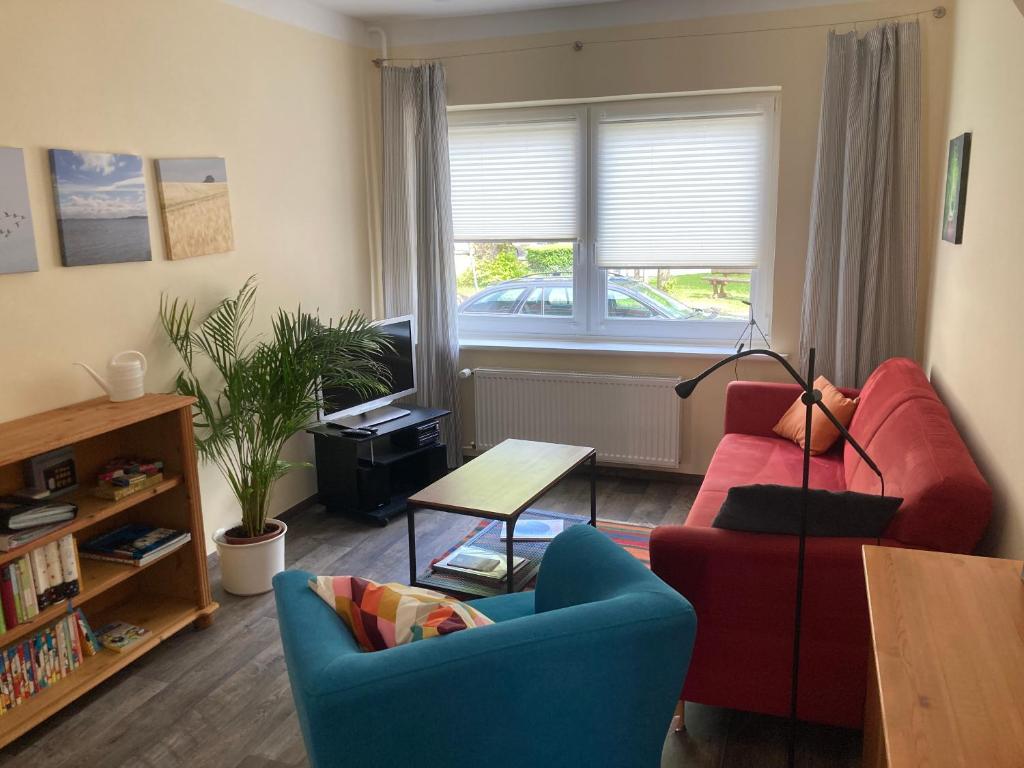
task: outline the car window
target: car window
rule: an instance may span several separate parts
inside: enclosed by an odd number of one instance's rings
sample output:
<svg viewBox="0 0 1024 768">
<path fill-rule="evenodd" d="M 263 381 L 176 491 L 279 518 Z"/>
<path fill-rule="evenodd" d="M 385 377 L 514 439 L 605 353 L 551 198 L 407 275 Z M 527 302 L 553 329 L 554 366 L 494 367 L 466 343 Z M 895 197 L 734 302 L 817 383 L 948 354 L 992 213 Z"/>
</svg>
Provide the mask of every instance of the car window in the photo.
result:
<svg viewBox="0 0 1024 768">
<path fill-rule="evenodd" d="M 553 287 L 545 289 L 544 312 L 545 316 L 555 316 L 564 317 L 571 316 L 573 311 L 573 293 L 571 287 Z"/>
<path fill-rule="evenodd" d="M 533 315 L 543 315 L 543 289 L 539 287 L 530 290 L 520 310 L 520 314 Z"/>
<path fill-rule="evenodd" d="M 638 280 L 635 283 L 635 290 L 660 307 L 663 313 L 671 319 L 685 319 L 693 317 L 696 313 L 674 298 Z"/>
<path fill-rule="evenodd" d="M 571 317 L 573 310 L 573 299 L 572 288 L 568 286 L 554 286 L 545 288 L 536 287 L 530 290 L 520 310 L 520 314 L 551 317 Z"/>
<path fill-rule="evenodd" d="M 510 314 L 514 311 L 519 300 L 525 290 L 521 287 L 495 291 L 484 295 L 470 302 L 462 311 L 468 313 Z"/>
<path fill-rule="evenodd" d="M 654 316 L 652 310 L 635 298 L 610 287 L 607 294 L 608 312 L 607 316 L 611 318 L 650 318 Z"/>
</svg>

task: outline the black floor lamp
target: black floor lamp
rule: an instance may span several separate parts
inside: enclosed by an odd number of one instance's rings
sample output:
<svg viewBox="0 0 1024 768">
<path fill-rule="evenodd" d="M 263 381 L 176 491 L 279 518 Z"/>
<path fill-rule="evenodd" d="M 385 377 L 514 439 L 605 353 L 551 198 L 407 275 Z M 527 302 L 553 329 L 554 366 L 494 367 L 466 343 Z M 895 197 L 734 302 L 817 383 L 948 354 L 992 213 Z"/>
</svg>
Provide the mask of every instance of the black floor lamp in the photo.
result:
<svg viewBox="0 0 1024 768">
<path fill-rule="evenodd" d="M 756 349 L 742 350 L 741 344 L 741 350 L 716 363 L 693 378 L 680 382 L 675 388 L 677 394 L 684 399 L 688 398 L 703 379 L 728 364 L 747 356 L 756 355 L 771 357 L 781 364 L 793 379 L 804 391 L 801 398 L 806 407 L 803 456 L 797 577 L 794 622 L 794 640 L 792 661 L 790 707 L 790 735 L 788 749 L 788 763 L 791 768 L 795 765 L 795 756 L 797 721 L 797 709 L 802 609 L 811 444 L 812 409 L 817 406 L 826 416 L 850 445 L 879 478 L 883 497 L 885 492 L 884 478 L 879 468 L 822 401 L 821 392 L 813 388 L 815 359 L 815 348 L 809 349 L 807 379 L 803 379 L 782 355 L 769 349 Z"/>
</svg>

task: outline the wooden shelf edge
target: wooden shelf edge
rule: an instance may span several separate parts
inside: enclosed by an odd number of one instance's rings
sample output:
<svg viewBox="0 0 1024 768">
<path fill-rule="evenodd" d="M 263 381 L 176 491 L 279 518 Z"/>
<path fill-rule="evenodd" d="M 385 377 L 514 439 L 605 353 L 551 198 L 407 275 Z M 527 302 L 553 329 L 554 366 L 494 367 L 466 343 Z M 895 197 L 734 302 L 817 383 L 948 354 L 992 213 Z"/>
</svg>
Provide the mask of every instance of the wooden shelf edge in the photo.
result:
<svg viewBox="0 0 1024 768">
<path fill-rule="evenodd" d="M 101 499 L 92 495 L 92 488 L 80 490 L 68 498 L 79 506 L 79 512 L 75 519 L 47 534 L 17 548 L 0 553 L 0 567 L 18 559 L 34 549 L 78 531 L 126 510 L 183 484 L 184 480 L 183 475 L 171 475 L 155 485 L 115 501 Z"/>
<path fill-rule="evenodd" d="M 88 692 L 176 633 L 201 617 L 210 615 L 219 607 L 216 602 L 200 607 L 170 597 L 166 602 L 170 608 L 179 603 L 178 610 L 166 616 L 160 626 L 150 629 L 150 637 L 120 654 L 103 649 L 95 656 L 86 658 L 82 665 L 68 676 L 0 717 L 0 748 L 4 747 L 59 711 L 65 706 Z"/>
<path fill-rule="evenodd" d="M 178 410 L 189 407 L 195 402 L 195 398 L 173 394 L 147 394 L 138 399 L 116 403 L 103 396 L 0 424 L 0 466 L 11 464 L 51 450 L 76 443 Z"/>
<path fill-rule="evenodd" d="M 0 649 L 5 648 L 20 638 L 57 620 L 67 613 L 69 600 L 73 608 L 79 606 L 114 586 L 153 566 L 190 545 L 191 541 L 181 547 L 166 553 L 142 566 L 135 566 L 91 559 L 79 556 L 79 561 L 81 573 L 79 594 L 61 601 L 46 608 L 30 621 L 16 625 L 0 635 Z M 87 574 L 89 570 L 98 571 L 100 575 L 88 579 Z"/>
</svg>

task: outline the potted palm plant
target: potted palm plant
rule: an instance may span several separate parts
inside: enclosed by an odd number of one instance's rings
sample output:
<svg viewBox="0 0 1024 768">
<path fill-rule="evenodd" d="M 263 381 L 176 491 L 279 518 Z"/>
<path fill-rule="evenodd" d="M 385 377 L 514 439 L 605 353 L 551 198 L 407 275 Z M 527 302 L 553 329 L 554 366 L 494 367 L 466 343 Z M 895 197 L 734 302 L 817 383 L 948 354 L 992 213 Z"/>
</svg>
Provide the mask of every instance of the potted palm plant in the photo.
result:
<svg viewBox="0 0 1024 768">
<path fill-rule="evenodd" d="M 223 299 L 200 323 L 193 325 L 195 302 L 161 297 L 160 315 L 163 328 L 184 364 L 175 381 L 178 393 L 195 397 L 194 418 L 197 451 L 201 459 L 215 464 L 230 486 L 241 510 L 240 525 L 216 531 L 214 538 L 221 562 L 222 584 L 227 592 L 246 595 L 270 591 L 272 575 L 284 569 L 285 523 L 268 517 L 271 494 L 276 481 L 295 468 L 312 466 L 307 462 L 282 461 L 280 454 L 287 440 L 314 420 L 318 412 L 321 385 L 349 387 L 365 395 L 385 391 L 387 371 L 375 361 L 390 342 L 357 311 L 336 322 L 324 322 L 309 312 L 278 310 L 268 336 L 251 338 L 249 332 L 253 321 L 257 283 L 253 275 L 234 297 Z"/>
</svg>

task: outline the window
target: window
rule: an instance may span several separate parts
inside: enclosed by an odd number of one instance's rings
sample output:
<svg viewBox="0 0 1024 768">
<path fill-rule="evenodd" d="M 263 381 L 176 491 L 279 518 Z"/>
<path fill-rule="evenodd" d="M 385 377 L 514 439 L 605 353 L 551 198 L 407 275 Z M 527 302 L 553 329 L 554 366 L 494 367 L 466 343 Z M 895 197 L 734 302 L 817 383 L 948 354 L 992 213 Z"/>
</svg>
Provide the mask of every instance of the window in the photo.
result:
<svg viewBox="0 0 1024 768">
<path fill-rule="evenodd" d="M 777 92 L 758 92 L 609 101 L 561 106 L 452 111 L 449 116 L 452 199 L 461 336 L 522 336 L 604 337 L 618 339 L 735 343 L 752 314 L 769 333 L 777 167 Z"/>
</svg>

